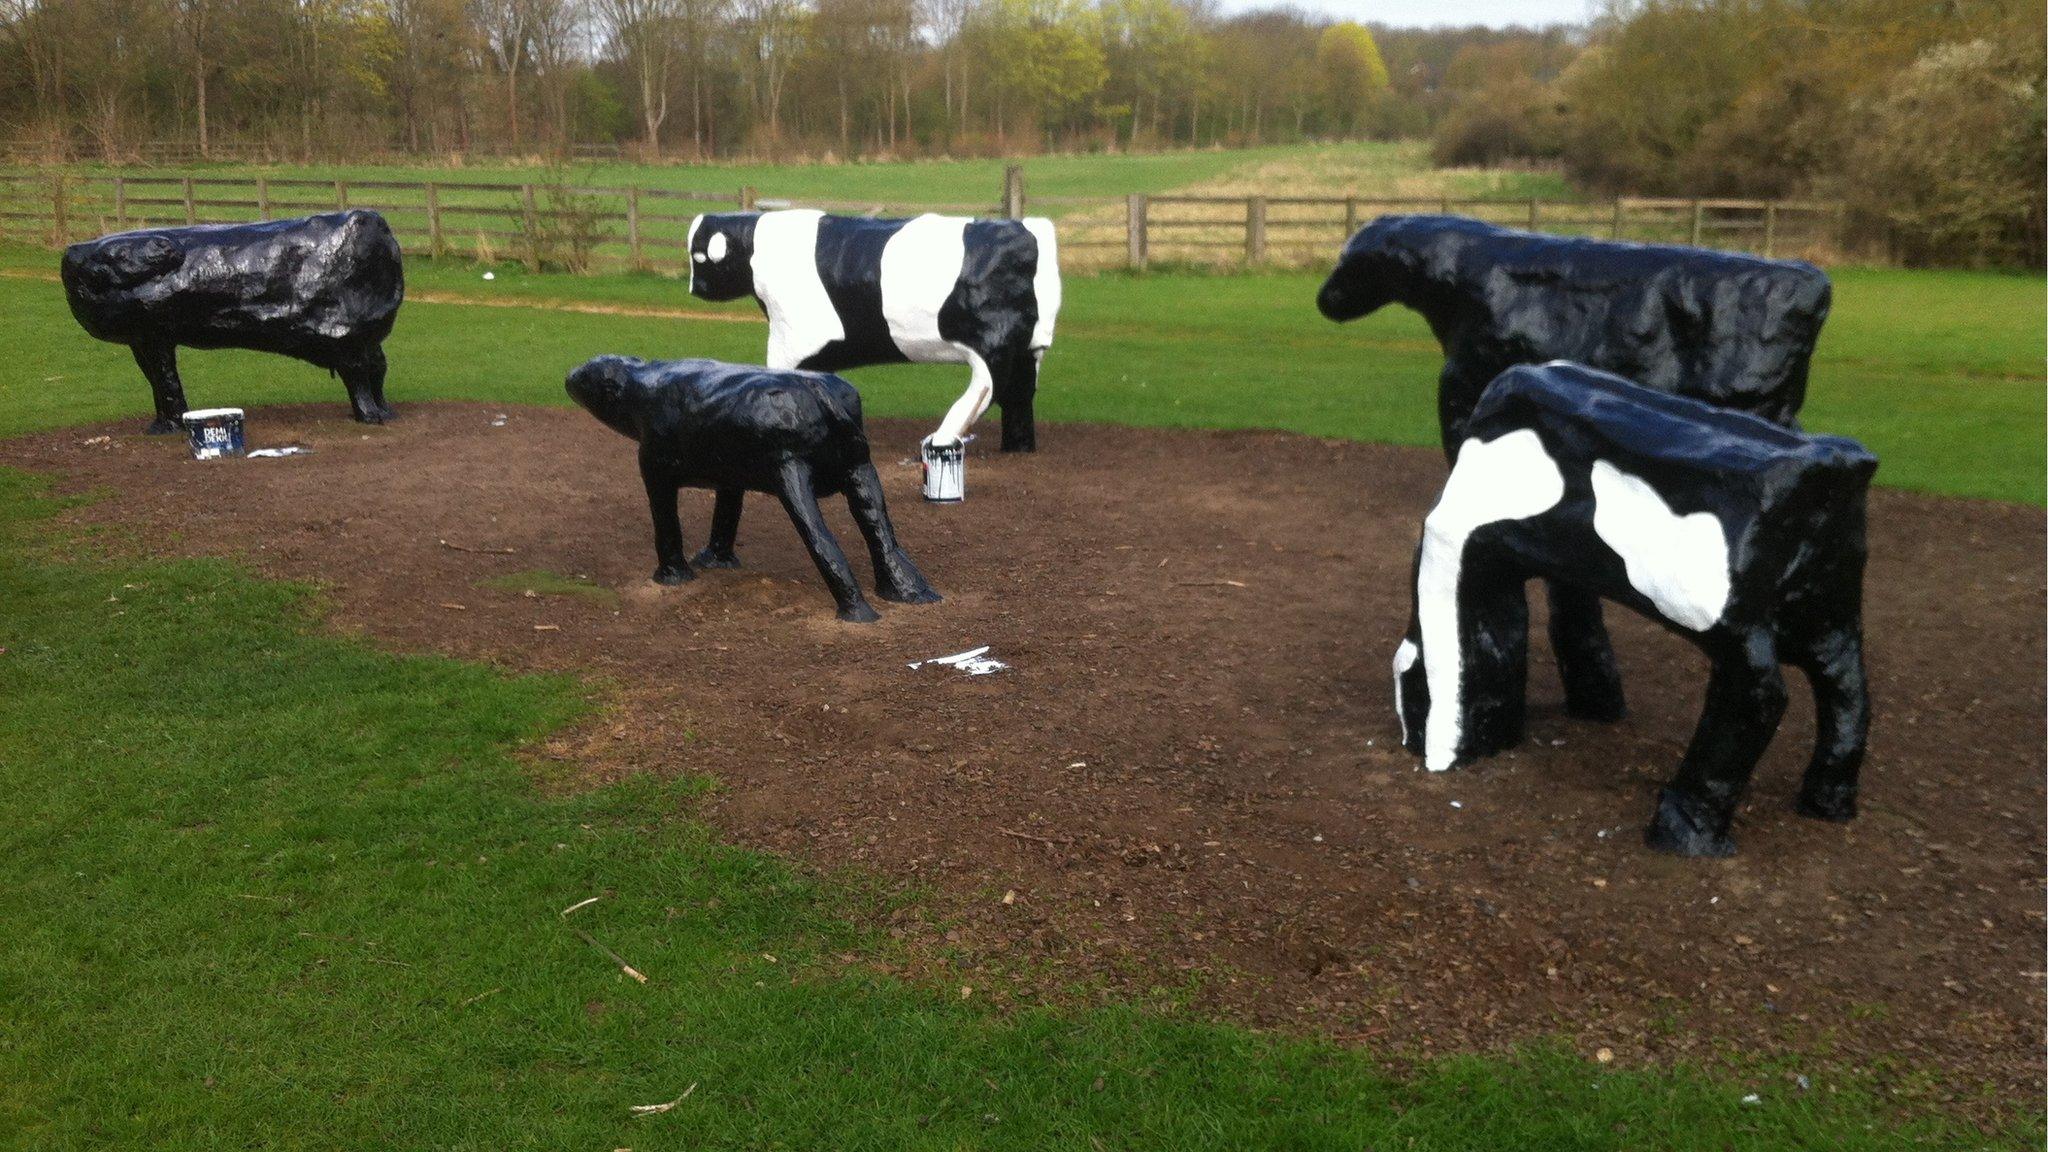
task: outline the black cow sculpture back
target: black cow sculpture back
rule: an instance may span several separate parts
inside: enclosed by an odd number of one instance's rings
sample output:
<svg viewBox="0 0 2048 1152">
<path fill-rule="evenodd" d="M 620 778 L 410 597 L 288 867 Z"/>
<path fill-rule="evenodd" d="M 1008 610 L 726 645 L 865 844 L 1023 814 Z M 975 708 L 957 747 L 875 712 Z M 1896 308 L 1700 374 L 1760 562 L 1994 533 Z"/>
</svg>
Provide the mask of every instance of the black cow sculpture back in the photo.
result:
<svg viewBox="0 0 2048 1152">
<path fill-rule="evenodd" d="M 1803 403 L 1813 348 L 1830 309 L 1831 287 L 1825 274 L 1810 264 L 1666 245 L 1649 245 L 1527 233 L 1455 216 L 1386 216 L 1352 236 L 1317 299 L 1323 315 L 1339 322 L 1364 316 L 1392 302 L 1406 305 L 1425 317 L 1444 352 L 1437 403 L 1444 451 L 1454 459 L 1479 396 L 1500 373 L 1515 365 L 1567 360 L 1616 374 L 1638 384 L 1792 426 Z M 1625 698 L 1597 598 L 1550 584 L 1550 635 L 1570 714 L 1599 721 L 1617 719 L 1626 713 Z"/>
<path fill-rule="evenodd" d="M 241 348 L 289 356 L 325 368 L 343 379 L 356 420 L 378 424 L 397 415 L 384 400 L 385 357 L 381 345 L 392 329 L 404 292 L 401 250 L 387 223 L 375 212 L 356 210 L 286 220 L 139 230 L 114 234 L 68 247 L 62 259 L 62 279 L 73 315 L 92 337 L 129 346 L 154 393 L 155 415 L 150 432 L 173 432 L 187 405 L 176 361 L 176 348 Z"/>
</svg>

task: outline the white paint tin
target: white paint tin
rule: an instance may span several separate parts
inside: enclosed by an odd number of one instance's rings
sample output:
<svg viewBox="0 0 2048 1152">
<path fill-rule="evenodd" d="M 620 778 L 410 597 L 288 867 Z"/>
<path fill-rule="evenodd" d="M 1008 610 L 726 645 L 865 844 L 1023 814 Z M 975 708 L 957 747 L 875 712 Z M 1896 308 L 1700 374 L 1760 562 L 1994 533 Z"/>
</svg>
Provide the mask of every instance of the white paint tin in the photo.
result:
<svg viewBox="0 0 2048 1152">
<path fill-rule="evenodd" d="M 965 441 L 943 446 L 934 445 L 928 441 L 922 445 L 922 468 L 923 496 L 928 502 L 953 503 L 964 501 Z"/>
<path fill-rule="evenodd" d="M 186 411 L 181 419 L 188 435 L 191 454 L 195 460 L 242 456 L 245 448 L 244 412 L 238 408 L 216 408 Z"/>
</svg>

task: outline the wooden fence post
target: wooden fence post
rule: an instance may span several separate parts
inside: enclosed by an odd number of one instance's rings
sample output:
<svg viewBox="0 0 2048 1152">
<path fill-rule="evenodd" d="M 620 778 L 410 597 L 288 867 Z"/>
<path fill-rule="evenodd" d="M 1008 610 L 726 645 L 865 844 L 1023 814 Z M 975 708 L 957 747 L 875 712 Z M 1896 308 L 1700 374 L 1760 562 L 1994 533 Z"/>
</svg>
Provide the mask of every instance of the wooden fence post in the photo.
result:
<svg viewBox="0 0 2048 1152">
<path fill-rule="evenodd" d="M 1451 199 L 1446 195 L 1439 197 L 1439 202 L 1440 214 L 1449 215 L 1451 211 Z"/>
<path fill-rule="evenodd" d="M 1531 231 L 1537 230 L 1538 224 L 1539 202 L 1537 198 L 1531 197 L 1528 203 L 1527 218 L 1527 228 Z"/>
<path fill-rule="evenodd" d="M 185 223 L 189 225 L 196 223 L 193 182 L 192 178 L 188 176 L 182 179 L 182 194 L 185 217 Z"/>
<path fill-rule="evenodd" d="M 1694 199 L 1692 203 L 1692 215 L 1690 244 L 1695 247 L 1700 246 L 1703 233 L 1703 209 L 1702 202 L 1698 199 Z"/>
<path fill-rule="evenodd" d="M 65 193 L 65 176 L 60 170 L 55 176 L 52 186 L 53 209 L 52 222 L 54 246 L 62 246 L 68 244 L 68 230 L 67 209 Z"/>
<path fill-rule="evenodd" d="M 1625 211 L 1623 199 L 1617 196 L 1612 207 L 1612 216 L 1610 228 L 1610 239 L 1618 240 L 1622 238 L 1624 223 L 1624 215 Z"/>
<path fill-rule="evenodd" d="M 436 259 L 444 254 L 444 239 L 437 183 L 428 182 L 425 189 L 429 231 L 430 253 Z"/>
<path fill-rule="evenodd" d="M 1358 230 L 1358 200 L 1356 196 L 1347 196 L 1345 202 L 1345 223 L 1344 228 L 1346 240 Z"/>
<path fill-rule="evenodd" d="M 757 203 L 757 192 L 754 186 L 748 185 L 740 188 L 738 202 L 741 211 L 753 211 Z"/>
<path fill-rule="evenodd" d="M 1266 199 L 1260 195 L 1248 198 L 1246 217 L 1246 248 L 1245 253 L 1247 265 L 1262 264 L 1266 256 Z"/>
<path fill-rule="evenodd" d="M 342 180 L 335 180 L 334 185 L 337 210 L 346 210 L 349 206 L 349 191 L 347 182 Z"/>
<path fill-rule="evenodd" d="M 528 255 L 526 262 L 531 272 L 540 272 L 540 257 L 538 245 L 538 227 L 533 184 L 521 185 L 521 209 Z"/>
<path fill-rule="evenodd" d="M 635 186 L 630 186 L 627 190 L 626 203 L 627 226 L 631 265 L 635 271 L 644 270 L 639 212 L 639 189 Z"/>
<path fill-rule="evenodd" d="M 115 176 L 114 183 L 115 216 L 117 229 L 126 229 L 126 178 L 121 176 Z"/>
<path fill-rule="evenodd" d="M 270 207 L 269 184 L 267 177 L 257 177 L 257 192 L 259 219 L 266 220 L 270 219 Z"/>
<path fill-rule="evenodd" d="M 1025 199 L 1023 171 L 1021 165 L 1012 164 L 1006 166 L 1004 176 L 1003 199 L 1003 215 L 1010 219 L 1018 219 L 1023 216 Z"/>
<path fill-rule="evenodd" d="M 1132 193 L 1127 196 L 1127 263 L 1132 270 L 1144 270 L 1148 264 L 1148 197 L 1143 194 Z"/>
<path fill-rule="evenodd" d="M 1777 217 L 1777 205 L 1775 201 L 1770 201 L 1765 204 L 1764 233 L 1762 255 L 1767 259 L 1773 258 L 1774 253 Z"/>
</svg>

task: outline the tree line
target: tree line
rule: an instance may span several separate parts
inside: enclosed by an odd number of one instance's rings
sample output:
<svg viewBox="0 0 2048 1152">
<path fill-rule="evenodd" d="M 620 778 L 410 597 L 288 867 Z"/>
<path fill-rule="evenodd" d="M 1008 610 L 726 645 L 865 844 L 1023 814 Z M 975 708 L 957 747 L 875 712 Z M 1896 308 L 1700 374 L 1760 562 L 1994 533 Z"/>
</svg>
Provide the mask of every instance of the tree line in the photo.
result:
<svg viewBox="0 0 2048 1152">
<path fill-rule="evenodd" d="M 144 141 L 181 140 L 205 154 L 224 144 L 259 145 L 302 159 L 354 156 L 370 151 L 541 153 L 575 142 L 626 142 L 647 157 L 975 154 L 1252 143 L 1425 134 L 1442 110 L 1441 73 L 1464 43 L 1561 39 L 1561 32 L 1377 30 L 1280 7 L 1225 17 L 1206 0 L 0 0 L 0 122 L 9 138 L 72 154 L 117 159 Z"/>
<path fill-rule="evenodd" d="M 1576 186 L 1595 193 L 1817 198 L 1842 201 L 1850 214 L 1849 235 L 1887 247 L 1903 263 L 2042 265 L 2048 180 L 2048 103 L 2044 103 L 2044 7 L 2038 0 L 1613 0 L 1580 41 L 1554 51 L 1524 40 L 1486 49 L 1450 80 L 1476 76 L 1436 124 L 1433 147 L 1439 164 L 1558 163 Z"/>
</svg>

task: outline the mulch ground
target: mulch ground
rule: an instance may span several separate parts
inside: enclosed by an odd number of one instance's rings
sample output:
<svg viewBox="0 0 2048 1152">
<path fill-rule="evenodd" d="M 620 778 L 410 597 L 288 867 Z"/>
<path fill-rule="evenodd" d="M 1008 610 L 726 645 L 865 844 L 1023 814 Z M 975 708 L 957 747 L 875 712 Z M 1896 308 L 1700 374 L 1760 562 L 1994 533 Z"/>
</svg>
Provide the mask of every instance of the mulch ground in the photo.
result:
<svg viewBox="0 0 2048 1152">
<path fill-rule="evenodd" d="M 1019 998 L 1090 983 L 1117 992 L 1170 987 L 1220 1016 L 1421 1056 L 1559 1033 L 1628 1063 L 1749 1052 L 1795 1052 L 1815 1081 L 1846 1066 L 1970 1107 L 2037 1103 L 2043 1073 L 2044 521 L 2039 509 L 1875 492 L 1866 623 L 1877 714 L 1859 820 L 1844 827 L 1803 820 L 1789 810 L 1812 739 L 1811 703 L 1798 692 L 1737 825 L 1740 856 L 1719 862 L 1653 856 L 1639 844 L 1657 785 L 1676 768 L 1704 690 L 1704 661 L 1679 639 L 1611 608 L 1633 714 L 1612 727 L 1567 720 L 1546 655 L 1532 660 L 1530 741 L 1472 769 L 1431 776 L 1399 748 L 1388 663 L 1408 611 L 1410 549 L 1444 473 L 1439 452 L 1269 435 L 1048 426 L 1036 456 L 971 455 L 967 504 L 926 505 L 908 457 L 924 427 L 879 420 L 870 428 L 901 538 L 946 601 L 917 609 L 878 602 L 881 624 L 843 625 L 778 505 L 751 496 L 739 546 L 746 568 L 659 588 L 631 445 L 577 411 L 416 403 L 390 428 L 357 428 L 339 403 L 252 412 L 251 443 L 309 445 L 306 457 L 194 464 L 175 439 L 137 436 L 135 422 L 0 443 L 0 462 L 60 475 L 65 488 L 108 493 L 72 516 L 139 527 L 154 551 L 242 556 L 264 573 L 324 583 L 338 624 L 388 646 L 603 677 L 616 705 L 549 748 L 597 779 L 638 771 L 709 773 L 721 783 L 701 813 L 734 839 L 828 868 L 852 864 L 922 897 L 895 930 L 963 957 L 980 987 Z M 909 662 L 983 645 L 1011 667 L 981 678 Z M 533 570 L 589 579 L 590 594 L 538 594 L 483 582 Z M 685 493 L 685 532 L 697 542 L 708 526 L 709 494 Z M 827 512 L 867 583 L 864 555 L 842 505 Z"/>
</svg>

